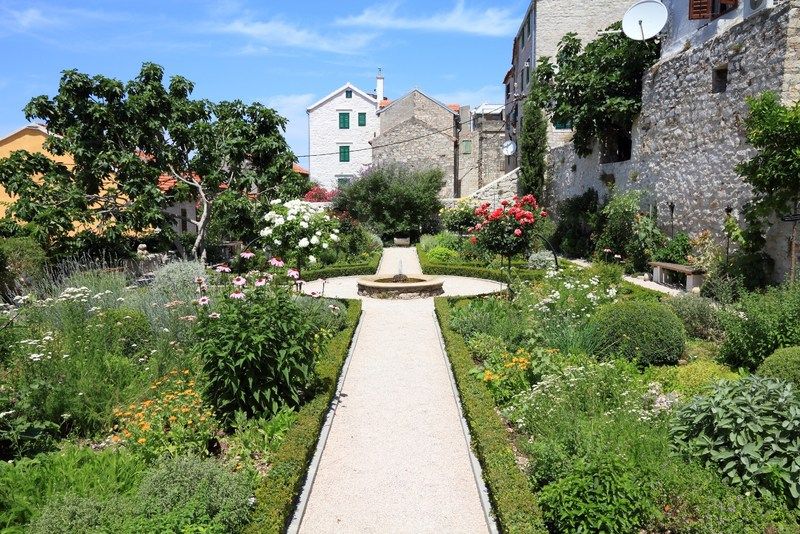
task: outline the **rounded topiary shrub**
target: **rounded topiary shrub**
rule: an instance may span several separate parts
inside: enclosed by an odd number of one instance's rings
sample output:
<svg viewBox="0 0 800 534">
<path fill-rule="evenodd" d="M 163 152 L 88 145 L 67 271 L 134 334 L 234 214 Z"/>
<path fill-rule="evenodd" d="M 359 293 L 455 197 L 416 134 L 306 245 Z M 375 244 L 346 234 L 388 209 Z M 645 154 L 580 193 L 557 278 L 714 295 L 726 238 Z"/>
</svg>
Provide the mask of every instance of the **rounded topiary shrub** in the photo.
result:
<svg viewBox="0 0 800 534">
<path fill-rule="evenodd" d="M 459 261 L 459 254 L 455 250 L 442 246 L 437 246 L 428 251 L 428 258 L 432 261 L 438 263 L 451 263 Z"/>
<path fill-rule="evenodd" d="M 637 361 L 642 366 L 656 364 L 675 364 L 683 353 L 685 341 L 685 331 L 683 325 L 674 312 L 659 303 L 635 301 L 627 301 L 610 304 L 603 307 L 591 318 L 587 328 L 587 342 L 590 352 L 601 358 L 608 358 L 618 356 Z"/>
<path fill-rule="evenodd" d="M 800 346 L 795 346 L 778 349 L 759 366 L 757 370 L 757 374 L 765 377 L 781 379 L 794 384 L 800 389 Z"/>
</svg>

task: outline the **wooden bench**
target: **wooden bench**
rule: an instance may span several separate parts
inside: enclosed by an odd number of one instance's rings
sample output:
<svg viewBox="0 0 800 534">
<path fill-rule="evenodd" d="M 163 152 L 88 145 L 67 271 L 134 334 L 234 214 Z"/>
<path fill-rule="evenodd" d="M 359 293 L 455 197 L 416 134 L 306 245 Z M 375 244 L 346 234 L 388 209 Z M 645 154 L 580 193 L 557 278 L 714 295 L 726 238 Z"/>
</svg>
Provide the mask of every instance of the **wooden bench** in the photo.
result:
<svg viewBox="0 0 800 534">
<path fill-rule="evenodd" d="M 653 269 L 653 282 L 667 285 L 667 272 L 674 272 L 686 275 L 686 291 L 690 292 L 695 288 L 699 288 L 703 282 L 705 272 L 703 269 L 685 265 L 663 262 L 648 262 Z"/>
</svg>

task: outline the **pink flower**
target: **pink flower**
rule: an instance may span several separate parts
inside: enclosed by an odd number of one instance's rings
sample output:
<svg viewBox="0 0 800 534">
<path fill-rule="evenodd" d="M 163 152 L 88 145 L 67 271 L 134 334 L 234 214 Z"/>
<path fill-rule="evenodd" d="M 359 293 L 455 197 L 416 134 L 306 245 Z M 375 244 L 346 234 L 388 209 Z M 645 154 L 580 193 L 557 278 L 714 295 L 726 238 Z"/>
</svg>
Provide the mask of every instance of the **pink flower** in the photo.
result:
<svg viewBox="0 0 800 534">
<path fill-rule="evenodd" d="M 205 283 L 205 279 L 202 277 L 196 277 L 195 279 L 195 283 L 199 285 L 201 285 Z"/>
<path fill-rule="evenodd" d="M 212 319 L 219 319 L 221 315 L 218 312 L 214 312 L 208 315 L 208 317 Z"/>
<path fill-rule="evenodd" d="M 279 258 L 272 257 L 269 262 L 271 266 L 278 267 L 282 267 L 285 265 L 283 261 Z"/>
<path fill-rule="evenodd" d="M 287 276 L 296 280 L 298 280 L 300 276 L 300 272 L 294 269 L 289 269 L 287 272 Z"/>
<path fill-rule="evenodd" d="M 209 304 L 210 302 L 210 298 L 206 296 L 203 296 L 198 299 L 198 304 L 202 306 L 205 306 Z"/>
<path fill-rule="evenodd" d="M 522 234 L 522 230 L 518 228 L 516 230 L 515 228 L 514 234 L 515 236 L 520 237 Z"/>
<path fill-rule="evenodd" d="M 244 251 L 240 253 L 240 257 L 244 259 L 250 259 L 256 256 L 255 255 L 253 252 L 249 251 Z"/>
<path fill-rule="evenodd" d="M 241 292 L 241 290 L 237 288 L 237 289 L 234 293 L 230 294 L 230 298 L 235 299 L 241 300 L 245 299 L 245 294 Z"/>
<path fill-rule="evenodd" d="M 322 296 L 321 295 L 319 292 L 313 291 L 311 293 L 310 291 L 310 296 L 314 298 L 318 298 Z"/>
<path fill-rule="evenodd" d="M 241 287 L 245 285 L 246 285 L 247 281 L 244 277 L 240 276 L 235 277 L 232 282 L 234 286 Z"/>
<path fill-rule="evenodd" d="M 228 266 L 223 264 L 216 267 L 215 270 L 220 273 L 229 273 L 232 271 L 231 270 Z"/>
<path fill-rule="evenodd" d="M 267 281 L 267 279 L 265 278 L 258 278 L 260 279 L 256 280 L 255 285 L 257 287 L 261 287 L 266 285 Z"/>
</svg>

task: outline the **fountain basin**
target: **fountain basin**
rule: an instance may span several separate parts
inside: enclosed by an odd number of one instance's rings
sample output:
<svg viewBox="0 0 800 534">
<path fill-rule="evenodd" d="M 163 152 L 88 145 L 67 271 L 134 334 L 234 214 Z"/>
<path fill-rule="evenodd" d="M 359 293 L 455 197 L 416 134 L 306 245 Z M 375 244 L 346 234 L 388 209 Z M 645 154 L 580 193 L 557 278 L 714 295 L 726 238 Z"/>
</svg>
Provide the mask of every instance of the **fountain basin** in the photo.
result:
<svg viewBox="0 0 800 534">
<path fill-rule="evenodd" d="M 408 299 L 432 297 L 441 295 L 445 292 L 442 287 L 444 280 L 436 276 L 416 274 L 407 277 L 402 281 L 397 281 L 396 277 L 384 274 L 361 277 L 357 281 L 359 295 L 375 298 L 392 299 Z"/>
</svg>

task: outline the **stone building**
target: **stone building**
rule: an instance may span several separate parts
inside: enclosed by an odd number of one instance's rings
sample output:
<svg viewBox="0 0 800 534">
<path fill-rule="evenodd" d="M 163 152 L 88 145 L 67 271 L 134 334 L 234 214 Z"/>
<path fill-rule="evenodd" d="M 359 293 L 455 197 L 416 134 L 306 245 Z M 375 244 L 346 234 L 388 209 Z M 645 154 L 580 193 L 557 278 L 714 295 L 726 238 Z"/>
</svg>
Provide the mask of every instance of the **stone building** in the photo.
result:
<svg viewBox="0 0 800 534">
<path fill-rule="evenodd" d="M 671 14 L 662 38 L 662 58 L 644 75 L 641 113 L 634 127 L 631 160 L 600 164 L 597 147 L 588 158 L 577 158 L 570 143 L 551 151 L 551 193 L 554 201 L 580 194 L 591 186 L 604 195 L 611 184 L 622 190 L 636 188 L 648 191 L 648 202 L 657 209 L 662 228 L 693 233 L 708 229 L 721 239 L 726 207 L 738 215 L 752 193 L 734 169 L 737 164 L 750 158 L 755 153 L 746 141 L 743 122 L 748 113 L 746 98 L 770 90 L 778 93 L 785 102 L 796 102 L 800 96 L 800 8 L 799 0 L 778 0 L 763 2 L 765 8 L 752 13 L 749 0 L 736 6 L 715 1 L 663 0 Z M 788 241 L 791 225 L 776 220 L 769 231 L 767 251 L 776 262 L 775 279 L 782 279 L 790 264 Z"/>
<path fill-rule="evenodd" d="M 508 119 L 507 126 L 507 138 L 516 142 L 522 119 L 521 108 L 529 86 L 533 70 L 541 57 L 555 57 L 558 50 L 558 43 L 567 32 L 574 32 L 585 43 L 595 38 L 598 31 L 604 29 L 621 19 L 628 7 L 632 4 L 632 0 L 593 0 L 589 2 L 572 0 L 532 0 L 513 43 L 511 67 L 507 72 L 503 81 L 505 88 L 505 114 Z M 557 124 L 551 126 L 548 136 L 551 146 L 559 146 L 569 141 L 570 130 L 567 125 Z M 506 171 L 510 171 L 518 167 L 518 154 L 506 157 L 505 166 Z"/>
<path fill-rule="evenodd" d="M 380 107 L 386 103 L 384 96 L 384 77 L 379 71 L 376 81 L 376 93 L 367 93 L 349 82 L 324 97 L 310 106 L 307 110 L 309 125 L 309 169 L 313 180 L 328 188 L 336 188 L 350 181 L 372 163 L 372 152 L 369 143 L 378 133 L 378 118 L 376 113 Z"/>
<path fill-rule="evenodd" d="M 501 150 L 504 137 L 502 106 L 485 104 L 480 106 L 474 111 L 456 104 L 446 105 L 434 99 L 417 88 L 378 111 L 379 133 L 371 142 L 373 150 L 372 159 L 374 164 L 400 164 L 410 169 L 420 171 L 434 168 L 443 171 L 445 185 L 440 193 L 443 198 L 451 198 L 469 194 L 502 174 L 503 157 Z"/>
</svg>

